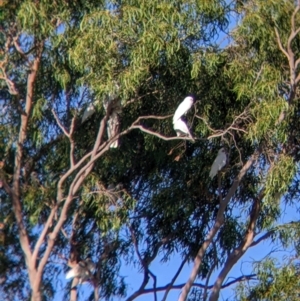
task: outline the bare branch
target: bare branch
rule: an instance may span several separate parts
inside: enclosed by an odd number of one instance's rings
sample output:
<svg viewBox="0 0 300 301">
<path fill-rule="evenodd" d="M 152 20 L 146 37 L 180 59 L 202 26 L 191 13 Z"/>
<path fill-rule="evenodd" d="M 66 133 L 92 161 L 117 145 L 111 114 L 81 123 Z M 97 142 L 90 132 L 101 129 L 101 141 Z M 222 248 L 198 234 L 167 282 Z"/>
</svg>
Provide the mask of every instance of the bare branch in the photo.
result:
<svg viewBox="0 0 300 301">
<path fill-rule="evenodd" d="M 67 217 L 67 211 L 71 202 L 72 202 L 73 198 L 70 196 L 68 196 L 61 211 L 60 216 L 52 232 L 48 236 L 48 242 L 44 255 L 40 261 L 38 269 L 39 275 L 41 277 L 44 268 L 47 262 L 52 250 L 57 236 L 60 231 L 61 228 Z"/>
<path fill-rule="evenodd" d="M 153 289 L 154 297 L 154 301 L 157 301 L 157 297 L 156 284 L 157 280 L 155 275 L 148 269 L 150 277 L 151 276 L 153 280 Z"/>
<path fill-rule="evenodd" d="M 70 138 L 70 135 L 66 129 L 62 124 L 54 110 L 53 108 L 52 110 L 51 110 L 53 114 L 58 125 L 66 136 L 69 138 Z"/>
<path fill-rule="evenodd" d="M 253 280 L 256 279 L 256 274 L 251 274 L 247 275 L 243 275 L 234 279 L 235 280 L 230 281 L 223 285 L 222 284 L 222 289 L 230 286 L 236 283 L 243 281 Z M 154 289 L 145 289 L 143 290 L 134 296 L 134 298 L 130 299 L 126 299 L 126 301 L 131 301 L 138 297 L 138 296 L 150 293 L 153 293 Z M 213 286 L 212 285 L 208 286 L 204 285 L 206 284 L 197 283 L 193 283 L 192 287 L 197 287 L 203 289 L 206 287 L 210 290 Z M 156 293 L 157 292 L 165 291 L 169 285 L 169 284 L 166 285 L 161 287 L 157 287 L 156 289 Z M 174 285 L 170 288 L 173 289 L 181 289 L 183 288 L 185 284 L 183 282 L 182 284 Z"/>
<path fill-rule="evenodd" d="M 72 119 L 70 131 L 69 137 L 70 145 L 70 162 L 71 168 L 74 167 L 75 163 L 75 154 L 74 156 L 75 148 L 75 142 L 72 136 L 73 136 L 74 131 L 75 127 L 75 123 L 76 119 L 74 116 Z"/>
<path fill-rule="evenodd" d="M 144 270 L 144 277 L 142 282 L 139 288 L 130 296 L 125 300 L 127 301 L 131 301 L 133 300 L 143 292 L 149 280 L 149 273 L 148 266 L 145 262 L 141 255 L 138 247 L 138 243 L 136 237 L 132 228 L 130 224 L 127 225 L 127 226 L 130 232 L 132 241 L 134 246 L 135 251 L 140 262 Z"/>
<path fill-rule="evenodd" d="M 6 181 L 6 180 L 3 174 L 2 173 L 1 171 L 0 173 L 0 180 L 2 183 L 4 189 L 8 195 L 12 198 L 12 194 L 13 192 L 11 188 Z"/>
<path fill-rule="evenodd" d="M 188 256 L 186 256 L 184 260 L 183 260 L 174 276 L 169 284 L 168 284 L 164 295 L 162 301 L 166 301 L 166 299 L 168 295 L 168 294 L 174 285 L 175 282 L 177 278 L 181 272 L 184 266 L 188 259 Z"/>
<path fill-rule="evenodd" d="M 288 101 L 290 102 L 294 99 L 296 86 L 300 79 L 300 74 L 296 75 L 298 64 L 300 63 L 300 59 L 298 58 L 295 63 L 295 54 L 292 49 L 292 43 L 295 37 L 299 34 L 300 30 L 300 28 L 296 28 L 295 24 L 295 20 L 296 14 L 299 12 L 300 6 L 298 2 L 297 5 L 291 17 L 291 30 L 287 43 L 287 50 L 285 49 L 284 48 L 278 31 L 276 27 L 274 27 L 275 32 L 277 41 L 279 48 L 283 54 L 287 57 L 290 69 L 290 93 Z"/>
<path fill-rule="evenodd" d="M 137 290 L 130 296 L 125 300 L 127 301 L 131 301 L 135 299 L 135 298 L 143 293 L 147 284 L 149 281 L 149 275 L 152 277 L 153 281 L 153 289 L 150 291 L 154 293 L 154 300 L 157 301 L 157 297 L 156 292 L 157 292 L 156 285 L 156 276 L 150 271 L 149 266 L 150 264 L 156 257 L 160 247 L 168 241 L 172 235 L 168 237 L 163 239 L 159 242 L 158 242 L 154 248 L 154 250 L 152 256 L 142 257 L 138 247 L 138 242 L 135 235 L 134 231 L 131 226 L 128 223 L 127 227 L 128 226 L 134 246 L 135 251 L 142 266 L 144 270 L 144 278 L 142 283 L 138 290 Z"/>
<path fill-rule="evenodd" d="M 237 123 L 242 121 L 243 122 L 249 122 L 251 119 L 249 115 L 249 112 L 247 107 L 242 113 L 235 117 L 230 126 L 228 127 L 224 130 L 216 130 L 212 128 L 204 118 L 198 115 L 195 115 L 195 117 L 203 121 L 207 127 L 213 134 L 207 137 L 209 140 L 213 138 L 220 137 L 224 137 L 227 133 L 231 135 L 232 135 L 232 131 L 247 133 L 247 131 L 239 127 L 237 127 Z"/>
<path fill-rule="evenodd" d="M 19 37 L 19 35 L 16 36 L 12 38 L 13 42 L 13 43 L 15 47 L 16 51 L 17 50 L 24 60 L 28 62 L 29 61 L 27 55 L 22 49 L 18 41 Z M 34 48 L 31 50 L 27 52 L 30 53 Z"/>
<path fill-rule="evenodd" d="M 293 40 L 299 32 L 300 30 L 300 28 L 296 29 L 295 28 L 295 17 L 298 12 L 300 8 L 299 3 L 298 3 L 291 17 L 291 32 L 289 38 L 288 37 L 287 47 L 289 55 L 294 58 L 294 54 L 292 50 L 291 44 Z"/>
<path fill-rule="evenodd" d="M 288 61 L 289 59 L 289 55 L 288 53 L 284 48 L 282 44 L 280 36 L 278 31 L 276 27 L 274 28 L 277 40 L 278 45 L 283 54 L 287 57 Z"/>
<path fill-rule="evenodd" d="M 261 236 L 256 240 L 251 243 L 250 247 L 253 247 L 257 245 L 261 242 L 269 238 L 280 229 L 295 224 L 299 224 L 300 222 L 298 221 L 291 221 L 291 222 L 281 225 L 279 225 L 272 229 L 267 232 Z"/>
<path fill-rule="evenodd" d="M 177 137 L 179 136 L 173 137 L 167 137 L 162 135 L 158 133 L 145 128 L 144 126 L 140 125 L 134 125 L 130 128 L 135 129 L 139 129 L 144 132 L 157 137 L 161 139 L 166 141 L 177 140 L 186 140 L 193 141 L 193 139 L 188 137 Z"/>
</svg>

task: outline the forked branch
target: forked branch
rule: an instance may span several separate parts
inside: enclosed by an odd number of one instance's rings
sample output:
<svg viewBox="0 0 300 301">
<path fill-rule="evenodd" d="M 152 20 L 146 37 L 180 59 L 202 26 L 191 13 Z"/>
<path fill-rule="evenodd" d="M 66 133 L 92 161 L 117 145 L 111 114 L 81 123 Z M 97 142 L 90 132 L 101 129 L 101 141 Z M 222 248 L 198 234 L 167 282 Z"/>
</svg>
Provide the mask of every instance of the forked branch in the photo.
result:
<svg viewBox="0 0 300 301">
<path fill-rule="evenodd" d="M 255 230 L 256 222 L 258 218 L 261 206 L 260 207 L 261 201 L 264 195 L 263 191 L 256 200 L 255 200 L 251 211 L 249 224 L 243 241 L 240 244 L 228 257 L 220 273 L 215 282 L 210 296 L 209 301 L 217 301 L 219 297 L 219 293 L 222 287 L 222 285 L 229 272 L 236 263 L 243 255 L 248 249 L 253 241 L 254 236 L 255 234 Z"/>
<path fill-rule="evenodd" d="M 198 252 L 194 261 L 194 265 L 191 272 L 190 276 L 183 288 L 180 296 L 178 300 L 181 301 L 185 301 L 192 286 L 196 278 L 206 250 L 211 243 L 214 237 L 224 223 L 224 219 L 223 215 L 228 204 L 230 200 L 233 196 L 246 173 L 251 167 L 257 159 L 260 153 L 260 149 L 256 151 L 249 159 L 240 171 L 238 175 L 235 179 L 229 191 L 224 199 L 220 203 L 219 208 L 215 222 L 213 226 L 209 232 L 204 242 Z"/>
</svg>

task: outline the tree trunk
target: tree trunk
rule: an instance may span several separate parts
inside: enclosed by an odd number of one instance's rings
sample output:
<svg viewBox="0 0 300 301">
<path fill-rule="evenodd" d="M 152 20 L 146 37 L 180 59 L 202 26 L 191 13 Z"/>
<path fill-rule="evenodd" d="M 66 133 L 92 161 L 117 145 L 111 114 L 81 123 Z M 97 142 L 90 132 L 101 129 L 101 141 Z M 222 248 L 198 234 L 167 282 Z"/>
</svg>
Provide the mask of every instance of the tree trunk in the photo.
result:
<svg viewBox="0 0 300 301">
<path fill-rule="evenodd" d="M 41 301 L 42 299 L 42 295 L 39 289 L 37 290 L 33 290 L 32 293 L 31 301 Z"/>
</svg>

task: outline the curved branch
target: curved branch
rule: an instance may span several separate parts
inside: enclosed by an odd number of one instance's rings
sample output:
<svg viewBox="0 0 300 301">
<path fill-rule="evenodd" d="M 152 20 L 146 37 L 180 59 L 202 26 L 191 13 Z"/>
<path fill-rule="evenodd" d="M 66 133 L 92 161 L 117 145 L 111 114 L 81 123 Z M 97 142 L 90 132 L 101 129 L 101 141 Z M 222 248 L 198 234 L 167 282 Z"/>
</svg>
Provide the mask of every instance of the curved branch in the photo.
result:
<svg viewBox="0 0 300 301">
<path fill-rule="evenodd" d="M 174 285 L 175 282 L 177 278 L 181 272 L 184 266 L 188 259 L 188 256 L 186 256 L 184 260 L 183 260 L 174 276 L 169 284 L 168 284 L 164 295 L 162 301 L 166 301 L 166 299 L 168 295 L 168 294 Z"/>
<path fill-rule="evenodd" d="M 234 280 L 228 282 L 223 285 L 222 284 L 222 289 L 225 288 L 226 288 L 236 283 L 243 281 L 251 280 L 255 280 L 256 278 L 256 274 L 251 274 L 247 275 L 243 275 L 234 279 Z M 127 301 L 131 301 L 138 297 L 139 296 L 150 293 L 154 293 L 154 289 L 152 288 L 150 289 L 145 289 L 141 291 L 132 298 L 128 299 L 125 300 Z M 197 283 L 193 283 L 192 287 L 197 287 L 203 289 L 207 288 L 210 289 L 214 286 L 213 285 L 207 286 L 205 284 Z M 166 290 L 169 287 L 170 283 L 166 285 L 161 287 L 157 287 L 155 290 L 155 292 L 161 292 Z M 182 284 L 174 285 L 172 285 L 170 289 L 172 290 L 177 289 L 181 289 L 183 288 L 185 284 L 183 282 Z"/>
<path fill-rule="evenodd" d="M 253 247 L 257 245 L 261 242 L 271 237 L 278 229 L 283 228 L 290 225 L 296 224 L 300 224 L 300 222 L 298 221 L 291 221 L 291 222 L 281 225 L 279 225 L 272 229 L 267 232 L 260 237 L 256 240 L 251 243 L 250 247 Z"/>
</svg>

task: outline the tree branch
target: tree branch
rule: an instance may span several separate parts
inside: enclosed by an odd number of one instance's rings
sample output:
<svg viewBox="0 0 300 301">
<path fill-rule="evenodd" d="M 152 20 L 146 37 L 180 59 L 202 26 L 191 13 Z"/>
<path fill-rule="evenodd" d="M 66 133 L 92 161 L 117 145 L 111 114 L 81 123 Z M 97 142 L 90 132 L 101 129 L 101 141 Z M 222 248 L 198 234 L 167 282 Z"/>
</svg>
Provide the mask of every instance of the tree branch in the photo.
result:
<svg viewBox="0 0 300 301">
<path fill-rule="evenodd" d="M 264 197 L 264 191 L 262 191 L 257 199 L 255 200 L 251 210 L 250 219 L 246 235 L 245 235 L 244 239 L 239 246 L 239 247 L 234 250 L 228 257 L 223 268 L 213 286 L 209 301 L 217 301 L 219 297 L 219 293 L 221 289 L 223 283 L 228 274 L 232 268 L 236 263 L 244 254 L 248 249 L 253 241 L 255 233 L 255 228 L 257 219 L 259 215 L 261 206 L 260 206 L 262 198 Z"/>
<path fill-rule="evenodd" d="M 188 256 L 186 256 L 184 260 L 183 260 L 174 276 L 169 284 L 168 284 L 164 295 L 162 301 L 166 301 L 166 299 L 170 291 L 174 285 L 175 282 L 177 278 L 181 272 L 184 266 L 188 259 Z"/>
<path fill-rule="evenodd" d="M 160 247 L 168 241 L 172 235 L 169 236 L 165 238 L 158 242 L 154 248 L 154 250 L 152 256 L 145 257 L 143 258 L 140 253 L 137 240 L 131 225 L 127 224 L 128 228 L 131 234 L 131 236 L 134 246 L 135 251 L 142 266 L 144 270 L 144 278 L 142 283 L 138 289 L 130 296 L 125 300 L 127 301 L 131 301 L 143 293 L 147 284 L 149 281 L 149 275 L 152 277 L 153 281 L 153 289 L 150 291 L 154 293 L 154 300 L 157 301 L 157 297 L 156 292 L 157 292 L 156 285 L 156 276 L 150 271 L 149 266 L 150 264 L 156 257 Z"/>
<path fill-rule="evenodd" d="M 236 283 L 243 281 L 251 280 L 255 279 L 256 275 L 257 274 L 251 274 L 249 275 L 243 275 L 234 279 L 235 280 L 230 281 L 223 285 L 222 284 L 222 289 L 230 286 Z M 139 296 L 150 293 L 153 293 L 154 289 L 152 288 L 150 289 L 145 289 L 138 294 L 133 297 L 135 298 L 130 299 L 130 300 L 131 301 L 138 297 Z M 197 287 L 203 289 L 206 287 L 209 289 L 210 289 L 214 286 L 213 285 L 207 286 L 205 284 L 197 283 L 193 283 L 192 287 Z M 174 285 L 171 286 L 171 289 L 181 289 L 183 288 L 185 284 L 183 282 L 182 284 Z M 169 285 L 169 284 L 166 285 L 161 287 L 157 287 L 155 291 L 158 292 L 165 291 Z M 129 301 L 127 298 L 126 301 Z"/>
<path fill-rule="evenodd" d="M 205 287 L 203 293 L 203 301 L 206 301 L 207 297 L 208 285 L 211 275 L 217 265 L 218 261 L 217 257 L 216 253 L 217 255 L 217 250 L 216 245 L 217 244 L 213 243 L 215 254 L 214 262 L 213 263 L 206 277 Z"/>
<path fill-rule="evenodd" d="M 253 247 L 257 245 L 263 241 L 271 237 L 274 233 L 281 228 L 284 228 L 290 225 L 297 224 L 299 224 L 300 222 L 298 221 L 291 221 L 291 222 L 281 225 L 279 225 L 272 229 L 267 232 L 260 237 L 256 240 L 251 243 L 250 247 Z"/>
<path fill-rule="evenodd" d="M 51 210 L 46 223 L 35 245 L 32 255 L 32 260 L 34 263 L 37 259 L 38 253 L 40 248 L 43 243 L 51 225 L 56 212 L 58 207 L 56 204 Z"/>
<path fill-rule="evenodd" d="M 300 80 L 300 74 L 296 75 L 298 65 L 300 62 L 299 58 L 298 58 L 295 63 L 295 55 L 292 49 L 292 43 L 295 37 L 299 34 L 300 30 L 300 28 L 296 29 L 295 22 L 295 18 L 297 13 L 299 12 L 300 6 L 299 1 L 291 17 L 291 30 L 287 43 L 287 50 L 285 49 L 284 48 L 278 31 L 276 27 L 274 27 L 276 37 L 279 48 L 283 54 L 287 57 L 290 69 L 290 93 L 288 101 L 289 103 L 292 102 L 295 96 L 296 91 L 296 87 L 298 83 Z M 283 116 L 282 120 L 285 117 Z"/>
<path fill-rule="evenodd" d="M 54 110 L 53 108 L 51 111 L 56 121 L 56 122 L 65 135 L 66 136 L 69 138 L 70 138 L 70 135 L 66 128 L 65 128 L 59 119 L 57 115 Z"/>
<path fill-rule="evenodd" d="M 213 134 L 207 137 L 208 140 L 218 137 L 222 137 L 228 133 L 232 135 L 232 131 L 247 133 L 247 131 L 241 128 L 239 128 L 237 124 L 242 121 L 246 123 L 247 122 L 251 121 L 251 117 L 250 117 L 248 108 L 246 108 L 242 113 L 235 117 L 230 126 L 228 127 L 224 130 L 216 130 L 211 127 L 210 126 L 206 120 L 206 119 L 198 115 L 195 115 L 195 117 L 203 121 L 207 127 Z"/>
<path fill-rule="evenodd" d="M 196 278 L 204 255 L 206 250 L 212 241 L 214 237 L 224 222 L 224 218 L 223 215 L 228 203 L 233 196 L 239 185 L 241 181 L 246 173 L 257 159 L 258 155 L 260 154 L 260 150 L 254 152 L 254 153 L 249 159 L 243 167 L 234 181 L 231 187 L 224 200 L 220 203 L 219 208 L 215 222 L 213 226 L 209 232 L 204 242 L 198 252 L 194 261 L 194 265 L 192 271 L 188 280 L 184 286 L 182 290 L 181 294 L 178 300 L 181 301 L 185 301 L 192 286 Z"/>
<path fill-rule="evenodd" d="M 20 127 L 18 140 L 15 157 L 13 180 L 12 189 L 12 203 L 13 209 L 17 223 L 20 243 L 25 256 L 26 264 L 29 270 L 29 274 L 30 280 L 33 283 L 34 280 L 31 272 L 35 267 L 35 263 L 31 261 L 31 253 L 29 237 L 23 220 L 23 215 L 21 202 L 20 187 L 20 174 L 22 162 L 23 152 L 23 146 L 26 139 L 28 122 L 32 107 L 33 103 L 33 99 L 34 87 L 37 74 L 41 58 L 43 45 L 39 43 L 39 47 L 36 58 L 34 59 L 31 70 L 27 78 L 27 91 L 25 107 L 25 114 L 21 114 L 21 123 Z"/>
</svg>

